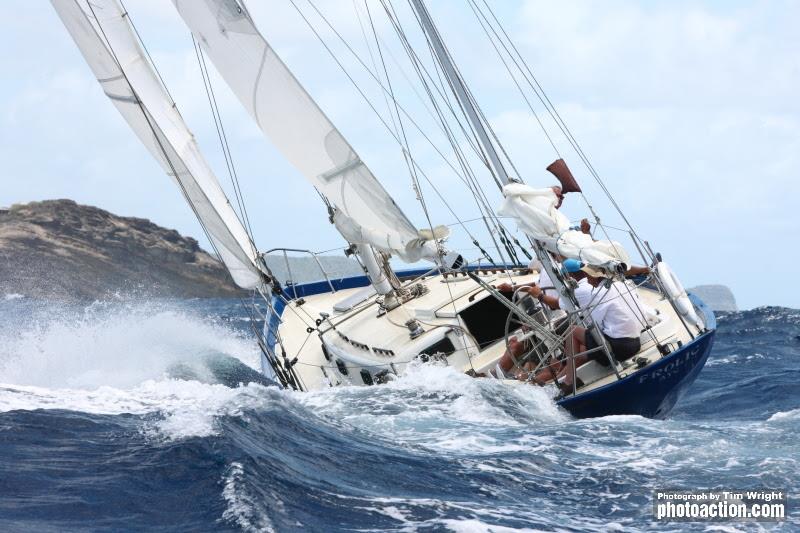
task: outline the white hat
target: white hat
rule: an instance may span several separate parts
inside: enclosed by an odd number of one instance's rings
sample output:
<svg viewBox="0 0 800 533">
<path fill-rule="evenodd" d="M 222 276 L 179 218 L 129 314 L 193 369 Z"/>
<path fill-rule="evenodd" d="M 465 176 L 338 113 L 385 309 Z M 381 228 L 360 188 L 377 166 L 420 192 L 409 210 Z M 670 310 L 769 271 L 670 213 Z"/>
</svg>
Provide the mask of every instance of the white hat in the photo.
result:
<svg viewBox="0 0 800 533">
<path fill-rule="evenodd" d="M 586 264 L 580 269 L 584 272 L 589 276 L 597 278 L 605 277 L 609 277 L 604 271 L 598 268 Z"/>
</svg>

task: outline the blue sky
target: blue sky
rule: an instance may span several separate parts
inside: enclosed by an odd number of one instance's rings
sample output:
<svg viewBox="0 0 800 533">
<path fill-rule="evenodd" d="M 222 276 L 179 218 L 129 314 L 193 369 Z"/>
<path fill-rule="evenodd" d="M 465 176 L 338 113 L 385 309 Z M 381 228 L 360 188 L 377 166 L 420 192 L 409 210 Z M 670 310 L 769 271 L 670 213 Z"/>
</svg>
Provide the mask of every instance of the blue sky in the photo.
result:
<svg viewBox="0 0 800 533">
<path fill-rule="evenodd" d="M 717 282 L 731 286 L 741 306 L 778 305 L 800 307 L 800 294 L 792 277 L 799 262 L 797 200 L 800 195 L 800 34 L 800 4 L 793 2 L 550 2 L 533 1 L 503 2 L 497 13 L 636 229 L 668 260 L 687 286 Z M 52 198 L 70 198 L 124 215 L 144 217 L 199 238 L 201 231 L 177 189 L 150 158 L 102 92 L 47 1 L 4 0 L 0 5 L 0 68 L 4 74 L 0 90 L 0 155 L 3 166 L 0 205 Z M 251 0 L 248 5 L 263 33 L 410 216 L 421 227 L 425 222 L 399 151 L 289 3 Z M 324 250 L 341 244 L 312 188 L 275 152 L 217 78 L 215 87 L 259 248 L 287 246 Z M 553 181 L 543 170 L 556 156 L 506 74 L 465 2 L 451 0 L 429 2 L 432 13 L 473 91 L 527 183 L 545 186 Z M 223 184 L 229 183 L 187 30 L 166 0 L 126 0 L 126 4 L 182 112 Z M 475 217 L 474 201 L 419 136 L 411 138 L 412 150 L 463 220 Z M 317 2 L 341 33 L 366 55 L 352 0 Z M 607 225 L 621 224 L 563 138 L 556 143 Z M 392 63 L 399 97 L 424 126 L 436 130 Z M 423 185 L 437 224 L 455 220 Z M 564 210 L 575 220 L 587 215 L 580 198 L 568 198 Z M 457 231 L 450 244 L 474 256 L 468 239 Z M 391 52 L 393 35 L 384 20 L 377 25 Z M 498 207 L 501 196 L 483 176 L 488 198 Z M 383 106 L 377 92 L 363 76 L 358 82 Z M 469 224 L 485 246 L 490 243 L 477 222 Z"/>
</svg>

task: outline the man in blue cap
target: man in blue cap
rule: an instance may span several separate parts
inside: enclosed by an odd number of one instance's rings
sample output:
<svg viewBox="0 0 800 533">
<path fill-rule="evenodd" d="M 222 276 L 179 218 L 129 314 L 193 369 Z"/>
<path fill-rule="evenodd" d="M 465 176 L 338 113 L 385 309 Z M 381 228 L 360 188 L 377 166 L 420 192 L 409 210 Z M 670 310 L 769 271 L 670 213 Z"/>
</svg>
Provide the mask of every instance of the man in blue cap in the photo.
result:
<svg viewBox="0 0 800 533">
<path fill-rule="evenodd" d="M 579 260 L 570 258 L 566 259 L 562 262 L 562 271 L 578 283 L 573 292 L 579 306 L 584 307 L 591 301 L 594 288 L 588 282 L 584 264 Z M 566 307 L 563 297 L 553 294 L 548 294 L 539 286 L 534 284 L 521 289 L 527 292 L 533 297 L 538 299 L 547 305 L 552 309 L 562 309 Z M 598 273 L 593 268 L 592 273 Z"/>
<path fill-rule="evenodd" d="M 600 285 L 606 280 L 602 272 L 587 265 L 583 265 L 580 270 L 585 273 L 586 283 L 591 287 L 590 300 L 580 305 L 589 309 L 593 323 L 611 350 L 612 357 L 618 361 L 624 361 L 636 355 L 641 347 L 640 336 L 643 328 L 647 326 L 647 310 L 639 300 L 634 288 L 629 287 L 624 281 L 613 281 L 604 288 Z M 559 373 L 559 378 L 563 378 L 561 385 L 563 390 L 573 391 L 573 383 L 574 369 L 590 360 L 594 360 L 604 366 L 610 366 L 609 358 L 598 339 L 600 335 L 579 326 L 573 329 L 571 337 L 565 345 L 566 354 L 580 354 L 569 358 Z"/>
</svg>

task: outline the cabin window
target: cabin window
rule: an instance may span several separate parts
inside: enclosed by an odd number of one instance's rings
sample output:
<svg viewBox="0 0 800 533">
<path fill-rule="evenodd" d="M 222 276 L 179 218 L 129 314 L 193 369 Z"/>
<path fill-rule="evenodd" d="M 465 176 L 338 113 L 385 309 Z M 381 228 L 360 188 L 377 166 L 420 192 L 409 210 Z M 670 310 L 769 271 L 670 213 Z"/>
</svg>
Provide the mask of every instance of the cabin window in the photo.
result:
<svg viewBox="0 0 800 533">
<path fill-rule="evenodd" d="M 428 356 L 432 356 L 438 353 L 444 354 L 446 356 L 450 355 L 456 351 L 455 347 L 450 339 L 445 337 L 440 340 L 434 344 L 420 351 L 420 355 L 424 354 Z"/>
<path fill-rule="evenodd" d="M 458 313 L 461 319 L 478 344 L 479 350 L 483 350 L 488 346 L 503 338 L 505 334 L 505 324 L 510 310 L 496 298 L 490 295 Z"/>
</svg>

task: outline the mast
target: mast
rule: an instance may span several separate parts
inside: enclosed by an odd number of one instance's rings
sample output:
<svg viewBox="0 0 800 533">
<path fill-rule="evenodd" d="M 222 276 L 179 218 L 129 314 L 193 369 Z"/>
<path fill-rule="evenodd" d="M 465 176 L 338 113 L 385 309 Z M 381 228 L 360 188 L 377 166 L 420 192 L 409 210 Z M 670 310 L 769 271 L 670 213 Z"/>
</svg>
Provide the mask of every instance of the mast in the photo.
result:
<svg viewBox="0 0 800 533">
<path fill-rule="evenodd" d="M 438 31 L 425 5 L 423 0 L 410 0 L 413 6 L 425 33 L 430 41 L 437 58 L 448 80 L 454 94 L 458 100 L 490 162 L 491 168 L 504 185 L 516 182 L 508 174 L 500 159 L 499 155 L 485 128 L 475 103 L 470 96 L 465 84 L 444 44 Z M 557 291 L 561 294 L 567 296 L 565 299 L 568 307 L 567 311 L 572 311 L 576 309 L 571 292 L 567 290 L 561 279 L 561 273 L 556 267 L 551 256 L 542 244 L 537 239 L 531 239 L 537 257 L 548 271 Z"/>
<path fill-rule="evenodd" d="M 465 84 L 454 64 L 428 11 L 422 0 L 411 0 L 426 34 L 451 86 L 487 155 L 493 171 L 503 184 L 507 184 L 513 181 L 507 173 L 475 107 L 474 103 L 470 97 Z"/>
</svg>

